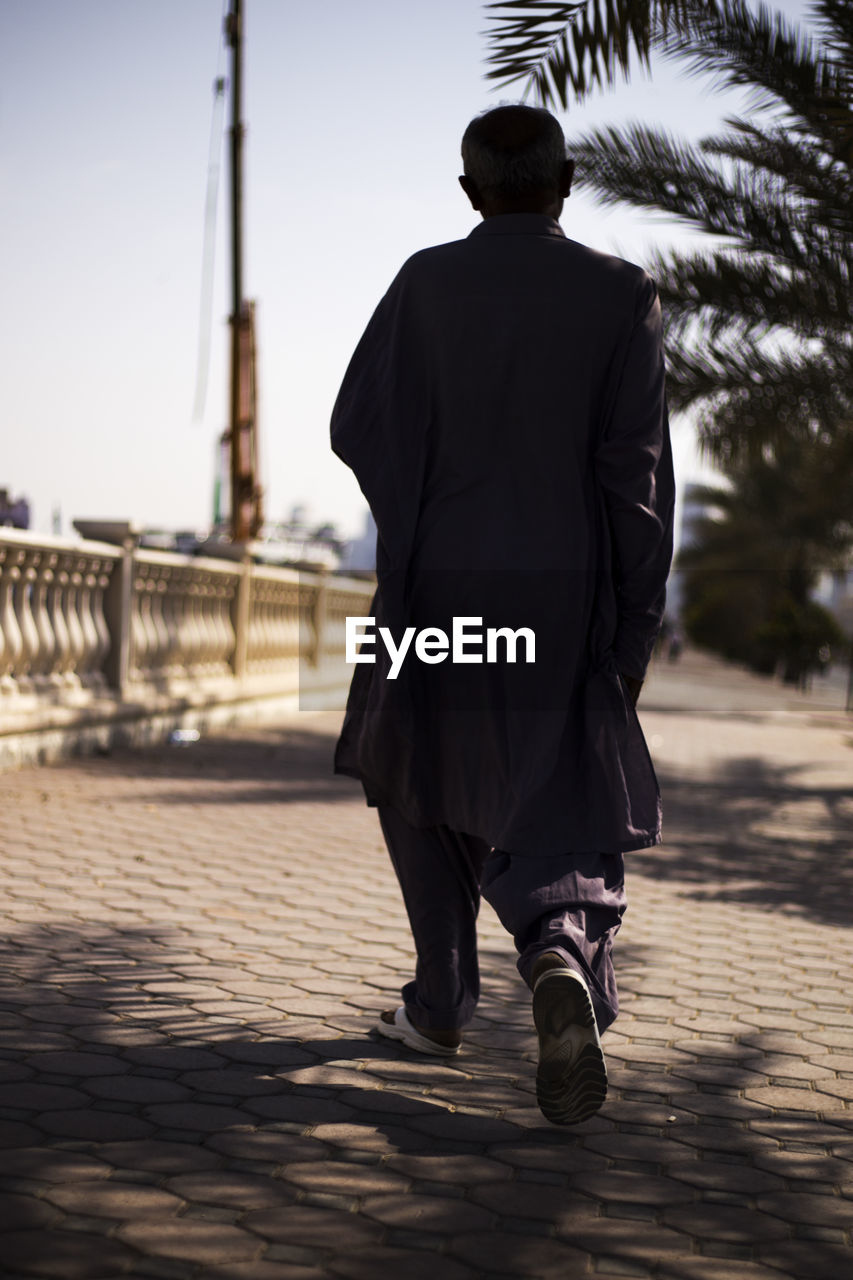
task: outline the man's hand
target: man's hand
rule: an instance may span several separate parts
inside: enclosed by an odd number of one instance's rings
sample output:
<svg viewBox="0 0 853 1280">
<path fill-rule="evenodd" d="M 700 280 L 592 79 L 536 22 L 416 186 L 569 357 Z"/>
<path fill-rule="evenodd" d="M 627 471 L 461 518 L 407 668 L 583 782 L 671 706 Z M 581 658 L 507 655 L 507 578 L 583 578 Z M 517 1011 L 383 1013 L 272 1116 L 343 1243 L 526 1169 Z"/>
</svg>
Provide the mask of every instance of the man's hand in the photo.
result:
<svg viewBox="0 0 853 1280">
<path fill-rule="evenodd" d="M 640 692 L 644 681 L 620 672 L 620 677 L 628 692 L 634 706 L 636 707 Z"/>
</svg>

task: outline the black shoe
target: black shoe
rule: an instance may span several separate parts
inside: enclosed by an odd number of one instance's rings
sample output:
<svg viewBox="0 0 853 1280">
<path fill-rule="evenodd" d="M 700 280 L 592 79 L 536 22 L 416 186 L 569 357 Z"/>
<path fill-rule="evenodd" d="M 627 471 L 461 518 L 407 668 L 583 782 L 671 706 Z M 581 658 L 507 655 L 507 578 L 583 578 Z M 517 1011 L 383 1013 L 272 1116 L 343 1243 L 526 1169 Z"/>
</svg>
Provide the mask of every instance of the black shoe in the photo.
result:
<svg viewBox="0 0 853 1280">
<path fill-rule="evenodd" d="M 537 1102 L 544 1117 L 552 1123 L 565 1125 L 579 1123 L 598 1111 L 605 1099 L 607 1088 L 607 1073 L 589 990 L 582 976 L 565 964 L 545 968 L 535 979 L 533 989 L 533 1017 L 539 1039 L 539 1060 L 537 1074 Z"/>
</svg>

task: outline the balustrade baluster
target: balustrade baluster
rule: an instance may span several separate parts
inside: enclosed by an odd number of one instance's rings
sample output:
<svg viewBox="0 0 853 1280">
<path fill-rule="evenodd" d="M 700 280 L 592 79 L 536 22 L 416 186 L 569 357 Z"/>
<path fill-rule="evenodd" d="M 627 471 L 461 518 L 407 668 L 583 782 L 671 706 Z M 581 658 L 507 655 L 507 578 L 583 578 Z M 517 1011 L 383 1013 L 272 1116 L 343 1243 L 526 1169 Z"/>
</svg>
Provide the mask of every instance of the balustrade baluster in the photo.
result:
<svg viewBox="0 0 853 1280">
<path fill-rule="evenodd" d="M 145 679 L 148 667 L 149 632 L 144 619 L 144 602 L 147 598 L 146 581 L 144 575 L 144 566 L 140 565 L 132 585 L 131 616 L 131 676 L 134 681 L 140 681 Z"/>
<path fill-rule="evenodd" d="M 3 553 L 3 558 L 0 562 L 0 637 L 4 643 L 0 657 L 0 692 L 6 695 L 16 694 L 18 690 L 17 674 L 18 666 L 24 647 L 24 641 L 15 615 L 14 594 L 21 572 L 20 567 L 24 553 L 14 548 L 8 548 Z"/>
<path fill-rule="evenodd" d="M 254 578 L 249 578 L 247 592 L 249 596 L 246 617 L 246 636 L 245 641 L 246 651 L 245 658 L 247 671 L 253 672 L 255 668 L 257 593 L 260 585 Z"/>
<path fill-rule="evenodd" d="M 47 598 L 48 611 L 55 640 L 55 654 L 50 677 L 51 682 L 59 691 L 66 686 L 66 673 L 70 668 L 72 660 L 71 642 L 66 621 L 64 601 L 68 580 L 68 573 L 65 565 L 66 557 L 59 555 L 52 579 L 48 585 Z"/>
<path fill-rule="evenodd" d="M 162 566 L 158 566 L 153 581 L 153 589 L 151 595 L 151 604 L 150 623 L 154 641 L 155 662 L 158 673 L 165 676 L 170 662 L 170 636 L 164 613 L 167 589 L 166 572 Z"/>
<path fill-rule="evenodd" d="M 167 655 L 164 668 L 170 678 L 180 678 L 184 673 L 184 654 L 182 646 L 182 621 L 183 599 L 180 589 L 179 573 L 172 565 L 164 569 L 166 587 L 163 603 L 168 639 Z"/>
<path fill-rule="evenodd" d="M 201 575 L 201 579 L 197 587 L 198 592 L 197 601 L 197 618 L 201 639 L 201 648 L 199 658 L 199 667 L 201 674 L 210 675 L 215 669 L 216 634 L 210 619 L 213 590 L 212 575 L 206 572 Z"/>
<path fill-rule="evenodd" d="M 184 621 L 185 665 L 191 678 L 197 677 L 199 662 L 203 646 L 203 639 L 198 619 L 199 586 L 190 570 L 184 570 L 182 574 L 184 589 Z"/>
<path fill-rule="evenodd" d="M 105 593 L 110 583 L 111 574 L 114 569 L 114 561 L 97 559 L 92 562 L 93 574 L 93 582 L 91 592 L 91 615 L 97 638 L 97 645 L 93 661 L 94 675 L 98 684 L 106 686 L 106 679 L 103 669 L 104 663 L 111 647 L 109 631 L 104 612 L 104 601 Z"/>
<path fill-rule="evenodd" d="M 284 595 L 282 611 L 283 631 L 283 651 L 288 665 L 298 667 L 300 656 L 300 635 L 299 628 L 300 604 L 305 590 L 302 584 L 298 585 L 288 584 L 284 589 Z"/>
<path fill-rule="evenodd" d="M 37 691 L 47 691 L 50 687 L 53 673 L 58 654 L 56 637 L 53 629 L 48 601 L 49 592 L 58 558 L 55 553 L 45 551 L 41 554 L 37 567 L 37 574 L 33 589 L 32 604 L 33 617 L 39 636 L 38 655 L 31 672 Z"/>
<path fill-rule="evenodd" d="M 13 606 L 21 637 L 22 647 L 17 666 L 17 680 L 20 693 L 32 693 L 36 687 L 32 673 L 38 659 L 39 635 L 33 614 L 32 599 L 33 588 L 37 577 L 37 566 L 41 557 L 38 549 L 31 549 L 24 552 L 20 565 L 20 574 L 13 588 Z"/>
<path fill-rule="evenodd" d="M 79 688 L 81 683 L 79 673 L 80 662 L 86 650 L 86 640 L 79 615 L 79 597 L 82 580 L 80 569 L 81 563 L 77 555 L 72 553 L 64 558 L 66 580 L 63 600 L 64 616 L 69 638 L 69 649 L 68 662 L 63 674 L 64 682 L 71 688 Z"/>
<path fill-rule="evenodd" d="M 96 669 L 100 640 L 94 620 L 92 609 L 92 599 L 97 581 L 91 560 L 81 561 L 81 581 L 78 594 L 78 615 L 84 639 L 84 650 L 79 661 L 78 670 L 82 683 L 89 688 L 97 686 L 99 673 Z"/>
<path fill-rule="evenodd" d="M 230 639 L 226 619 L 229 609 L 229 587 L 225 581 L 219 580 L 214 586 L 211 601 L 211 621 L 216 638 L 215 651 L 215 665 L 218 672 L 224 672 L 227 668 L 227 664 L 231 649 Z"/>
</svg>

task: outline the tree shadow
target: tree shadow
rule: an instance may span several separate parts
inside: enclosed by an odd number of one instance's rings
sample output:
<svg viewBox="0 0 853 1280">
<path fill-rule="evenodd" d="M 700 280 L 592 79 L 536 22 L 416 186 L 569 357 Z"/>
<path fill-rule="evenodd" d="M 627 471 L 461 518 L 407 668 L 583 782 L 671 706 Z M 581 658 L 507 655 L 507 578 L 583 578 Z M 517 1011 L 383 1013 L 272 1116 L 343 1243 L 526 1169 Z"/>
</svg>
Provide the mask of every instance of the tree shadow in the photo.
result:
<svg viewBox="0 0 853 1280">
<path fill-rule="evenodd" d="M 70 923 L 25 926 L 0 942 L 3 1099 L 0 1192 L 8 1224 L 3 1246 L 7 1275 L 234 1277 L 262 1254 L 317 1276 L 373 1277 L 384 1267 L 412 1277 L 431 1274 L 440 1253 L 442 1277 L 579 1275 L 593 1255 L 600 1273 L 633 1274 L 655 1254 L 661 1275 L 691 1277 L 696 1255 L 773 1259 L 785 1275 L 838 1278 L 849 1256 L 841 1228 L 820 1218 L 843 1204 L 835 1193 L 852 1156 L 849 1114 L 754 1102 L 748 1092 L 779 1048 L 778 1035 L 750 1027 L 743 1036 L 696 1038 L 691 1050 L 660 1037 L 660 1019 L 639 1026 L 635 1039 L 612 1035 L 611 1093 L 601 1114 L 575 1128 L 553 1128 L 539 1116 L 533 1091 L 535 1053 L 528 994 L 505 950 L 483 946 L 484 995 L 459 1059 L 428 1060 L 368 1032 L 374 1016 L 397 993 L 376 988 L 375 998 L 340 999 L 339 1009 L 311 1016 L 257 999 L 258 1011 L 210 1012 L 202 967 L 181 934 Z M 631 976 L 648 968 L 646 949 L 629 943 L 619 948 L 631 1018 Z M 790 1217 L 810 1228 L 812 1236 L 792 1236 Z M 812 1271 L 797 1269 L 807 1253 Z"/>
<path fill-rule="evenodd" d="M 666 767 L 659 770 L 664 806 L 664 845 L 629 854 L 629 872 L 653 879 L 677 879 L 688 885 L 692 899 L 736 902 L 800 916 L 816 922 L 845 925 L 852 923 L 849 904 L 853 898 L 853 863 L 849 858 L 853 825 L 853 793 L 842 787 L 809 785 L 797 777 L 807 766 L 778 766 L 760 757 L 731 758 L 703 776 L 686 776 Z"/>
<path fill-rule="evenodd" d="M 146 785 L 146 799 L 159 803 L 187 800 L 187 788 L 191 783 L 193 805 L 223 804 L 264 804 L 309 802 L 334 803 L 353 800 L 363 794 L 356 780 L 332 773 L 340 716 L 325 714 L 314 727 L 302 729 L 292 725 L 202 735 L 197 741 L 177 744 L 162 743 L 147 747 L 115 747 L 87 765 L 134 789 L 142 779 Z M 150 786 L 162 780 L 162 787 Z"/>
</svg>

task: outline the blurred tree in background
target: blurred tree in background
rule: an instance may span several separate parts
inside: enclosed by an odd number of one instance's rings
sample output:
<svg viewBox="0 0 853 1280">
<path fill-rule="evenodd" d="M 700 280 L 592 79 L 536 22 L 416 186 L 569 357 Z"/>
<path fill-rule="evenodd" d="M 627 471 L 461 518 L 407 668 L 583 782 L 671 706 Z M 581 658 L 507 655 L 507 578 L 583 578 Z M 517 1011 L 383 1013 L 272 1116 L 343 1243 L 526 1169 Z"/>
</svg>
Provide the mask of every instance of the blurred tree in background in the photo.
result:
<svg viewBox="0 0 853 1280">
<path fill-rule="evenodd" d="M 809 672 L 825 665 L 830 655 L 842 656 L 846 639 L 831 614 L 810 599 L 819 568 L 842 568 L 851 540 L 850 476 L 853 471 L 853 433 L 832 442 L 783 441 L 761 458 L 746 457 L 730 465 L 730 487 L 707 488 L 694 495 L 704 502 L 707 514 L 693 525 L 690 544 L 682 548 L 679 559 L 684 627 L 696 643 L 769 674 L 779 667 L 785 680 L 803 683 Z"/>
<path fill-rule="evenodd" d="M 592 189 L 603 202 L 662 213 L 713 238 L 697 251 L 659 253 L 648 265 L 659 286 L 666 319 L 670 400 L 674 408 L 693 412 L 704 451 L 731 481 L 731 488 L 707 494 L 720 514 L 700 522 L 697 542 L 683 555 L 686 627 L 695 641 L 764 670 L 782 666 L 788 679 L 799 679 L 813 657 L 843 640 L 830 616 L 809 600 L 818 571 L 842 564 L 853 543 L 853 339 L 851 333 L 853 254 L 853 4 L 848 0 L 814 0 L 811 31 L 746 0 L 590 0 L 560 5 L 543 0 L 487 5 L 493 19 L 489 76 L 505 84 L 523 79 L 543 105 L 560 106 L 628 71 L 632 52 L 643 62 L 654 48 L 695 74 L 709 74 L 717 86 L 745 89 L 750 118 L 729 117 L 723 132 L 692 146 L 662 129 L 637 124 L 595 130 L 569 142 L 577 163 L 576 184 Z"/>
</svg>

